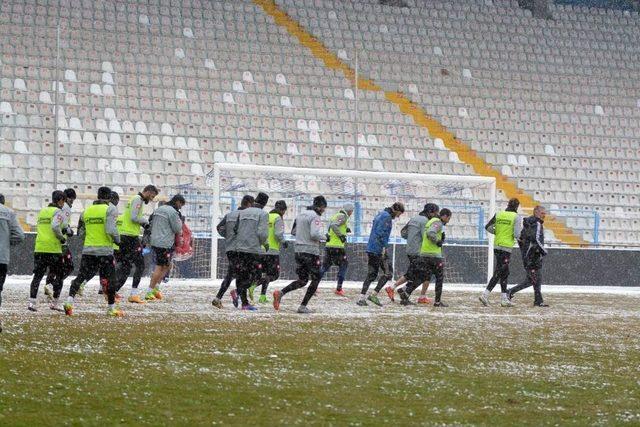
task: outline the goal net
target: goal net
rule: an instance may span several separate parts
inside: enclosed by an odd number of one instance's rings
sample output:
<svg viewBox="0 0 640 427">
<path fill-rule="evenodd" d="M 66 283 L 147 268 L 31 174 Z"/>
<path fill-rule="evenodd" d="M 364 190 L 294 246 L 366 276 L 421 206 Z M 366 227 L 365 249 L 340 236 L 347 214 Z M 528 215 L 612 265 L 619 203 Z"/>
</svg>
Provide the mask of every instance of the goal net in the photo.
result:
<svg viewBox="0 0 640 427">
<path fill-rule="evenodd" d="M 194 256 L 189 260 L 176 266 L 175 276 L 222 279 L 228 267 L 224 249 L 224 239 L 215 232 L 215 226 L 225 214 L 237 208 L 242 197 L 246 194 L 255 195 L 262 190 L 270 196 L 266 211 L 271 210 L 277 200 L 285 200 L 289 209 L 284 217 L 286 238 L 292 241 L 291 227 L 297 214 L 308 207 L 315 195 L 322 195 L 328 200 L 328 207 L 323 216 L 326 229 L 331 216 L 349 202 L 356 206 L 349 223 L 352 232 L 347 241 L 349 264 L 347 280 L 362 281 L 366 275 L 367 263 L 366 246 L 373 219 L 378 212 L 397 201 L 405 203 L 405 213 L 394 221 L 390 242 L 390 252 L 395 278 L 406 272 L 405 240 L 400 237 L 400 229 L 429 202 L 451 209 L 454 215 L 446 228 L 446 239 L 444 250 L 446 260 L 445 279 L 447 283 L 482 283 L 486 281 L 493 264 L 491 245 L 483 226 L 494 213 L 496 192 L 494 178 L 474 176 L 460 176 L 283 167 L 219 163 L 209 175 L 208 190 L 185 188 L 179 189 L 188 202 L 183 211 L 194 234 Z M 296 273 L 292 244 L 281 252 L 281 279 L 293 279 Z M 322 280 L 335 280 L 337 272 L 334 266 Z"/>
</svg>

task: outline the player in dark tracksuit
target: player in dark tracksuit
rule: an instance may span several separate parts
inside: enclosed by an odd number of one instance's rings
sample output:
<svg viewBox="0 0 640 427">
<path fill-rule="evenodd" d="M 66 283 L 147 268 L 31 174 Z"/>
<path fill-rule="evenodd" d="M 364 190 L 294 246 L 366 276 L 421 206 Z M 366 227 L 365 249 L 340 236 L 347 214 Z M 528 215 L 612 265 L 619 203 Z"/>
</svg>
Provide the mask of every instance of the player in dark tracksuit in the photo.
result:
<svg viewBox="0 0 640 427">
<path fill-rule="evenodd" d="M 263 210 L 269 198 L 267 194 L 261 192 L 256 196 L 254 205 L 240 212 L 235 228 L 236 238 L 236 250 L 238 254 L 238 267 L 236 270 L 236 285 L 242 305 L 242 309 L 252 311 L 257 309 L 248 301 L 248 291 L 251 285 L 261 277 L 262 273 L 262 259 L 268 248 L 268 230 L 269 214 Z"/>
<path fill-rule="evenodd" d="M 216 296 L 212 301 L 212 305 L 217 308 L 222 309 L 223 307 L 221 301 L 233 280 L 236 279 L 237 271 L 240 266 L 238 263 L 238 257 L 236 243 L 237 230 L 236 226 L 240 212 L 245 209 L 249 208 L 254 205 L 255 200 L 253 196 L 245 195 L 241 201 L 240 207 L 236 210 L 226 214 L 216 227 L 217 231 L 225 240 L 225 252 L 228 262 L 227 273 L 221 284 L 220 288 Z M 234 304 L 237 308 L 238 301 L 237 290 L 233 296 Z"/>
<path fill-rule="evenodd" d="M 30 287 L 30 297 L 28 311 L 37 311 L 36 305 L 37 295 L 41 280 L 49 272 L 52 277 L 53 290 L 50 296 L 51 310 L 62 311 L 58 304 L 58 299 L 62 290 L 64 269 L 63 256 L 63 248 L 67 238 L 64 227 L 64 216 L 62 208 L 66 201 L 66 197 L 64 192 L 57 190 L 52 193 L 52 202 L 38 213 L 37 232 L 34 251 L 34 264 L 33 277 Z"/>
<path fill-rule="evenodd" d="M 489 306 L 489 296 L 497 283 L 500 282 L 502 296 L 501 306 L 509 308 L 512 304 L 507 295 L 507 282 L 510 271 L 509 269 L 512 250 L 517 238 L 521 234 L 522 222 L 518 216 L 517 212 L 519 205 L 519 201 L 516 197 L 509 200 L 506 210 L 496 213 L 485 227 L 488 232 L 494 235 L 494 249 L 495 263 L 493 275 L 484 291 L 479 298 L 480 302 L 485 306 Z"/>
<path fill-rule="evenodd" d="M 432 218 L 438 215 L 440 209 L 435 203 L 426 203 L 422 211 L 417 215 L 411 218 L 407 224 L 401 229 L 401 236 L 407 240 L 405 251 L 409 262 L 407 272 L 396 281 L 393 285 L 385 287 L 386 293 L 391 301 L 395 300 L 394 295 L 396 290 L 407 282 L 407 277 L 414 275 L 415 269 L 419 267 L 419 261 L 420 249 L 422 245 L 423 231 L 425 224 Z M 431 302 L 426 296 L 426 292 L 429 286 L 429 277 L 423 284 L 420 297 L 417 303 L 426 304 Z"/>
<path fill-rule="evenodd" d="M 77 197 L 75 190 L 72 188 L 68 188 L 63 191 L 66 197 L 66 201 L 61 209 L 63 214 L 63 221 L 62 228 L 67 238 L 67 244 L 69 238 L 75 235 L 70 225 L 73 204 Z M 63 245 L 62 266 L 62 280 L 66 279 L 74 270 L 74 266 L 72 254 L 69 248 L 68 244 Z M 55 274 L 50 270 L 47 276 L 44 289 L 45 295 L 52 298 L 53 296 L 53 292 L 52 285 L 56 279 Z"/>
<path fill-rule="evenodd" d="M 320 272 L 322 276 L 334 265 L 338 266 L 337 285 L 335 293 L 340 296 L 346 296 L 342 287 L 345 279 L 348 266 L 348 261 L 345 246 L 347 238 L 347 234 L 351 232 L 349 225 L 349 220 L 354 210 L 354 206 L 351 202 L 346 202 L 342 209 L 331 217 L 329 228 L 326 238 L 325 253 Z"/>
<path fill-rule="evenodd" d="M 534 306 L 541 307 L 548 307 L 548 304 L 544 303 L 541 292 L 542 280 L 541 270 L 543 257 L 546 256 L 547 252 L 544 246 L 544 230 L 543 225 L 546 214 L 545 208 L 541 206 L 536 206 L 534 210 L 534 214 L 523 221 L 523 229 L 519 243 L 522 252 L 523 262 L 527 275 L 525 282 L 509 289 L 507 293 L 510 300 L 516 292 L 528 287 L 533 286 L 534 290 Z"/>
<path fill-rule="evenodd" d="M 439 215 L 432 218 L 425 224 L 419 258 L 417 260 L 417 266 L 410 274 L 407 278 L 407 284 L 405 289 L 398 291 L 402 305 L 411 305 L 409 298 L 413 291 L 432 275 L 435 275 L 435 298 L 434 307 L 448 307 L 448 305 L 441 301 L 444 277 L 444 258 L 442 247 L 445 240 L 444 226 L 451 220 L 452 213 L 449 209 L 444 208 L 440 210 Z"/>
<path fill-rule="evenodd" d="M 262 258 L 262 277 L 259 278 L 256 284 L 250 287 L 250 299 L 253 300 L 253 288 L 259 286 L 261 290 L 259 299 L 259 303 L 269 303 L 266 293 L 269 284 L 279 278 L 280 272 L 280 248 L 287 248 L 287 243 L 284 234 L 284 222 L 283 217 L 287 210 L 287 206 L 285 200 L 278 200 L 275 204 L 274 208 L 269 214 L 269 223 L 268 246 L 266 253 Z"/>
<path fill-rule="evenodd" d="M 124 286 L 131 271 L 132 267 L 135 267 L 135 272 L 133 276 L 132 288 L 128 300 L 131 303 L 141 304 L 145 302 L 138 294 L 138 287 L 145 269 L 145 263 L 143 255 L 143 246 L 139 236 L 143 230 L 150 229 L 149 221 L 144 216 L 144 205 L 150 203 L 158 195 L 159 191 L 154 185 L 147 185 L 141 192 L 131 198 L 126 205 L 123 213 L 119 215 L 117 225 L 121 238 L 121 242 L 116 253 L 117 266 L 116 271 L 116 277 L 118 285 L 118 291 Z"/>
<path fill-rule="evenodd" d="M 392 227 L 392 221 L 400 216 L 405 210 L 404 205 L 400 202 L 396 202 L 390 207 L 384 209 L 378 213 L 374 219 L 367 246 L 368 266 L 368 271 L 366 279 L 363 283 L 360 297 L 356 304 L 359 306 L 367 306 L 367 300 L 379 306 L 382 306 L 377 295 L 387 282 L 391 279 L 393 274 L 387 253 L 387 247 Z M 368 290 L 371 283 L 376 280 L 380 268 L 383 273 L 380 277 L 373 293 L 367 296 Z"/>
<path fill-rule="evenodd" d="M 297 279 L 281 290 L 275 290 L 273 294 L 273 304 L 275 309 L 279 310 L 282 297 L 289 292 L 305 287 L 310 282 L 301 304 L 296 313 L 307 314 L 311 312 L 306 306 L 316 291 L 321 278 L 320 269 L 320 244 L 325 240 L 325 233 L 321 217 L 327 206 L 326 199 L 322 196 L 316 196 L 313 200 L 313 204 L 299 214 L 294 222 L 291 234 L 295 236 L 295 243 L 294 247 Z"/>
</svg>

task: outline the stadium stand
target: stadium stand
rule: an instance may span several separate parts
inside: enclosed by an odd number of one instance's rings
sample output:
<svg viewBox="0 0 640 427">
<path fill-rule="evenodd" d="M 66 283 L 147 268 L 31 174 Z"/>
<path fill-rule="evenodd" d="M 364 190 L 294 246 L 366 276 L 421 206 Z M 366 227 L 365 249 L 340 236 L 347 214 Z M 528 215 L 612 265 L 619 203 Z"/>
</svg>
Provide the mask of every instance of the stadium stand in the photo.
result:
<svg viewBox="0 0 640 427">
<path fill-rule="evenodd" d="M 538 201 L 549 205 L 556 218 L 549 227 L 552 237 L 570 245 L 588 242 L 633 244 L 640 234 L 638 210 L 640 151 L 636 141 L 640 137 L 638 79 L 638 13 L 567 5 L 550 5 L 554 20 L 535 19 L 515 1 L 433 1 L 426 8 L 422 1 L 406 1 L 410 8 L 383 6 L 374 1 L 289 0 L 223 1 L 38 1 L 4 0 L 0 6 L 0 166 L 0 186 L 14 190 L 13 205 L 30 225 L 50 190 L 56 161 L 58 183 L 89 194 L 100 184 L 112 185 L 124 195 L 151 181 L 161 187 L 206 186 L 206 176 L 216 161 L 294 166 L 462 174 L 489 174 L 498 177 L 501 200 L 516 194 L 529 206 Z M 354 72 L 356 51 L 361 75 L 355 116 Z"/>
</svg>

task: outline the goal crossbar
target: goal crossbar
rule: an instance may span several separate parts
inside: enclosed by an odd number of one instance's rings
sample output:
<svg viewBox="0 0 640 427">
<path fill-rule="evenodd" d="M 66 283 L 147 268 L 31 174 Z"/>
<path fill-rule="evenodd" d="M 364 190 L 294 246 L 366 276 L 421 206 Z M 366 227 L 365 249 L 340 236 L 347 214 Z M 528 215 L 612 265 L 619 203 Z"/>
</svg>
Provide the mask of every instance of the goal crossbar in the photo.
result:
<svg viewBox="0 0 640 427">
<path fill-rule="evenodd" d="M 308 174 L 316 176 L 338 176 L 354 178 L 379 178 L 405 180 L 427 180 L 441 182 L 453 181 L 492 185 L 496 182 L 495 177 L 473 176 L 466 176 L 435 174 L 384 172 L 353 170 L 291 167 L 259 165 L 230 163 L 218 163 L 214 165 L 214 172 L 223 170 L 236 171 L 250 171 L 274 173 L 280 172 L 291 174 Z"/>
</svg>

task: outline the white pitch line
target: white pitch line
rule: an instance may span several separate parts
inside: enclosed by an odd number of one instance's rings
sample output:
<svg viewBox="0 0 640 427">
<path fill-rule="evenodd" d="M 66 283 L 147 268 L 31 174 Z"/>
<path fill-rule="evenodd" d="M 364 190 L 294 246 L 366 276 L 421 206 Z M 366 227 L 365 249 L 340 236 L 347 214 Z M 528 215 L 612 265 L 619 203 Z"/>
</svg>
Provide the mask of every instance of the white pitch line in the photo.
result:
<svg viewBox="0 0 640 427">
<path fill-rule="evenodd" d="M 370 312 L 358 313 L 347 313 L 325 312 L 317 310 L 310 314 L 304 315 L 297 314 L 295 309 L 278 312 L 269 312 L 235 313 L 234 319 L 238 319 L 238 316 L 243 316 L 247 318 L 253 317 L 257 319 L 274 318 L 281 316 L 293 317 L 299 319 L 322 317 L 327 318 L 339 318 L 343 319 L 358 318 L 389 317 L 397 318 L 410 316 L 414 317 L 418 316 L 441 317 L 474 318 L 501 318 L 505 317 L 512 318 L 539 318 L 541 314 L 506 314 L 450 313 L 451 312 L 438 314 L 426 312 L 385 312 L 375 313 Z M 125 320 L 128 318 L 141 318 L 168 315 L 203 317 L 212 317 L 217 319 L 220 315 L 225 313 L 230 314 L 234 312 L 230 311 L 217 313 L 213 312 L 203 311 L 165 311 L 143 312 L 133 312 L 125 310 L 125 316 L 117 319 Z M 93 315 L 106 315 L 106 309 L 104 310 L 90 310 L 76 311 L 72 318 L 82 318 L 82 314 Z M 2 315 L 13 314 L 26 314 L 28 310 L 2 309 Z M 32 317 L 45 317 L 50 318 L 56 316 L 65 316 L 61 314 L 50 313 L 52 314 L 41 314 Z M 567 315 L 573 315 L 568 312 Z"/>
<path fill-rule="evenodd" d="M 543 285 L 542 290 L 543 294 L 604 294 L 619 295 L 640 296 L 640 286 L 561 286 Z M 171 279 L 167 284 L 161 284 L 161 288 L 178 289 L 182 287 L 189 289 L 200 289 L 204 288 L 211 289 L 212 294 L 219 286 L 222 280 L 192 279 Z M 444 283 L 444 292 L 452 291 L 457 292 L 481 292 L 487 284 L 450 284 Z M 5 290 L 29 285 L 31 281 L 31 276 L 9 276 L 5 285 Z M 361 289 L 362 282 L 348 281 L 343 284 L 344 289 Z M 270 290 L 282 287 L 290 283 L 290 280 L 279 280 L 269 285 Z M 334 289 L 335 281 L 325 280 L 319 284 L 319 289 Z M 62 296 L 66 296 L 71 278 L 67 278 L 65 281 L 65 285 Z M 147 288 L 149 278 L 144 278 L 139 289 L 143 290 Z M 89 287 L 94 286 L 97 290 L 98 279 L 94 278 L 89 283 Z M 127 282 L 122 290 L 126 291 L 130 290 L 130 282 Z M 522 293 L 532 293 L 533 289 L 527 288 Z M 494 289 L 494 294 L 499 295 L 499 289 Z M 27 293 L 29 288 L 23 288 Z M 509 284 L 510 288 L 516 284 Z M 434 289 L 432 283 L 430 290 Z"/>
</svg>

